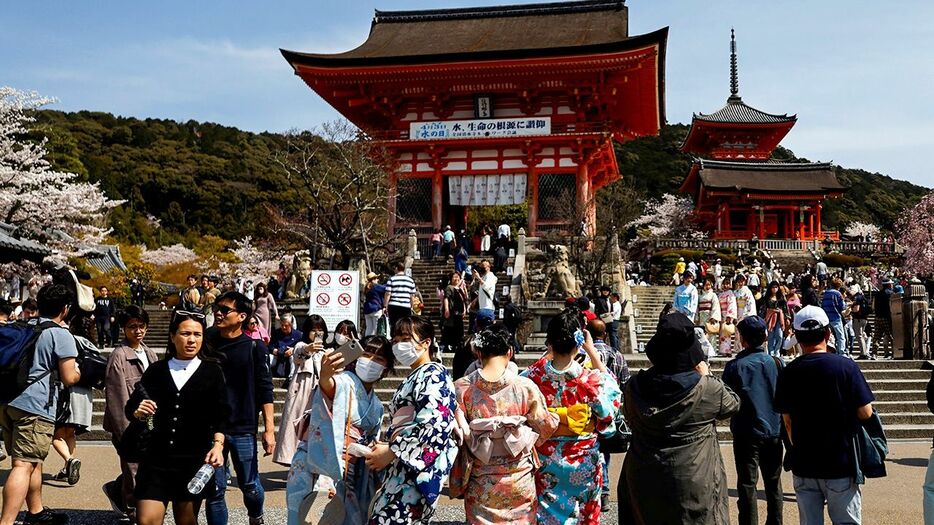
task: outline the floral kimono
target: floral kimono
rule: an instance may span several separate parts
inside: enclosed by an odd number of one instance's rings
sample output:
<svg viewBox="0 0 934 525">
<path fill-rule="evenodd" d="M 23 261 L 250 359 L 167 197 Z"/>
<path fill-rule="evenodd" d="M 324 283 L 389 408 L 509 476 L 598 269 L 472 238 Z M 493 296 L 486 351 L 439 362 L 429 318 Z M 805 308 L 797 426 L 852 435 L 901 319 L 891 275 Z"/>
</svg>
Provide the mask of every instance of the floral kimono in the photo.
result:
<svg viewBox="0 0 934 525">
<path fill-rule="evenodd" d="M 396 456 L 385 472 L 382 485 L 377 494 L 369 520 L 369 525 L 429 524 L 442 488 L 457 455 L 456 430 L 457 423 L 455 415 L 457 407 L 453 385 L 448 370 L 439 363 L 429 362 L 412 371 L 395 393 L 390 404 L 392 422 L 389 428 L 389 446 Z"/>
<path fill-rule="evenodd" d="M 543 466 L 535 474 L 538 497 L 537 523 L 541 525 L 595 525 L 599 524 L 601 490 L 605 467 L 597 442 L 598 435 L 609 437 L 616 432 L 615 417 L 620 409 L 621 391 L 609 375 L 599 371 L 586 369 L 574 360 L 564 371 L 557 371 L 549 360 L 541 359 L 522 373 L 536 384 L 544 396 L 549 410 L 559 415 L 560 425 L 551 438 L 537 447 Z"/>
<path fill-rule="evenodd" d="M 720 304 L 720 299 L 714 291 L 711 290 L 706 292 L 702 291 L 698 301 L 696 325 L 703 328 L 705 333 L 704 335 L 715 350 L 719 345 L 719 325 L 722 320 Z M 708 321 L 715 321 L 716 325 L 707 326 Z M 710 332 L 712 327 L 715 332 Z"/>
<path fill-rule="evenodd" d="M 470 465 L 462 470 L 457 467 L 450 477 L 451 493 L 463 491 L 467 523 L 487 525 L 500 524 L 535 524 L 537 501 L 534 471 L 540 464 L 534 446 L 543 443 L 558 428 L 558 416 L 548 411 L 542 393 L 533 382 L 508 368 L 499 380 L 490 382 L 483 378 L 478 370 L 455 382 L 458 405 L 465 417 L 465 446 L 459 457 Z"/>
<path fill-rule="evenodd" d="M 350 461 L 344 462 L 345 441 L 367 445 L 375 441 L 379 432 L 384 409 L 375 391 L 367 392 L 361 380 L 352 372 L 345 372 L 334 376 L 336 388 L 333 401 L 328 401 L 319 389 L 315 389 L 310 409 L 307 414 L 309 426 L 293 457 L 286 490 L 289 525 L 304 523 L 304 519 L 314 498 L 308 496 L 316 495 L 315 485 L 319 477 L 326 476 L 334 480 L 336 493 L 334 497 L 343 500 L 346 513 L 343 523 L 347 525 L 359 525 L 365 521 L 375 490 L 374 477 L 365 464 L 364 458 L 349 456 Z"/>
</svg>

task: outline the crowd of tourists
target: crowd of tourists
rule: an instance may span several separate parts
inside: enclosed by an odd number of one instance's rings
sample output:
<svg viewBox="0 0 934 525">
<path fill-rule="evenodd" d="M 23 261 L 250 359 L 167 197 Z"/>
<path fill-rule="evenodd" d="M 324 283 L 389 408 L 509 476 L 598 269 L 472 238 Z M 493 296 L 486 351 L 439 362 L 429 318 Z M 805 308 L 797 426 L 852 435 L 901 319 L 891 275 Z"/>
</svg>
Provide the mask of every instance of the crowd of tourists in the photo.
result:
<svg viewBox="0 0 934 525">
<path fill-rule="evenodd" d="M 781 465 L 792 470 L 801 523 L 820 523 L 825 508 L 835 523 L 860 523 L 860 485 L 880 468 L 855 451 L 870 449 L 884 441 L 870 388 L 849 353 L 872 356 L 861 312 L 879 315 L 896 285 L 886 276 L 855 275 L 835 275 L 821 268 L 793 277 L 755 263 L 731 277 L 715 264 L 678 267 L 676 292 L 645 351 L 652 366 L 632 376 L 617 341 L 620 300 L 608 287 L 591 297 L 569 298 L 564 309 L 546 324 L 546 353 L 523 371 L 516 364 L 518 313 L 505 296 L 496 298 L 496 276 L 489 261 L 483 261 L 439 283 L 440 326 L 418 313 L 419 291 L 401 262 L 384 284 L 371 273 L 364 288 L 364 334 L 349 320 L 330 327 L 321 316 L 310 314 L 299 325 L 292 313 L 278 307 L 264 282 L 252 287 L 252 299 L 237 289 L 220 290 L 217 278 L 191 276 L 172 314 L 165 357 L 157 356 L 147 345 L 148 313 L 137 305 L 113 310 L 102 287 L 92 309 L 99 339 L 117 326 L 122 336 L 99 373 L 93 366 L 94 344 L 69 332 L 80 306 L 74 290 L 57 283 L 39 289 L 34 309 L 24 307 L 17 318 L 38 317 L 30 326 L 28 374 L 0 389 L 0 430 L 13 467 L 3 489 L 2 525 L 11 525 L 25 503 L 25 523 L 65 523 L 65 515 L 43 506 L 42 465 L 51 448 L 62 455 L 66 465 L 55 477 L 72 485 L 81 479 L 75 436 L 90 429 L 93 388 L 105 392 L 104 424 L 119 458 L 120 475 L 103 488 L 122 521 L 146 525 L 163 523 L 170 503 L 176 524 L 194 524 L 203 506 L 209 525 L 228 523 L 226 492 L 234 471 L 251 524 L 264 523 L 265 497 L 258 466 L 260 452 L 290 470 L 285 494 L 290 525 L 313 520 L 351 524 L 430 523 L 445 485 L 451 497 L 462 498 L 468 523 L 598 523 L 610 500 L 609 466 L 612 455 L 628 450 L 616 490 L 620 523 L 728 523 L 727 480 L 714 422 L 729 419 L 733 436 L 740 523 L 757 523 L 756 484 L 761 473 L 766 489 L 768 523 L 782 523 Z M 276 431 L 272 377 L 283 377 L 286 392 Z M 732 355 L 720 379 L 710 373 L 709 358 Z M 376 392 L 397 384 L 386 414 Z M 779 356 L 801 354 L 788 364 Z M 453 372 L 442 363 L 449 355 Z M 854 445 L 865 434 L 871 441 Z"/>
<path fill-rule="evenodd" d="M 891 298 L 894 293 L 902 293 L 905 287 L 891 275 L 879 275 L 877 271 L 862 273 L 854 271 L 831 272 L 824 260 L 798 274 L 785 273 L 769 261 L 764 266 L 757 260 L 728 276 L 718 258 L 712 265 L 692 261 L 686 265 L 682 257 L 677 264 L 672 280 L 677 283 L 670 306 L 694 321 L 708 355 L 730 356 L 740 349 L 737 324 L 745 318 L 758 315 L 767 325 L 767 351 L 772 356 L 794 356 L 801 353 L 801 348 L 794 336 L 792 319 L 805 306 L 815 306 L 823 309 L 830 322 L 832 337 L 829 346 L 840 354 L 858 359 L 875 359 L 879 357 L 892 357 L 892 327 Z M 868 323 L 873 314 L 878 323 Z"/>
</svg>

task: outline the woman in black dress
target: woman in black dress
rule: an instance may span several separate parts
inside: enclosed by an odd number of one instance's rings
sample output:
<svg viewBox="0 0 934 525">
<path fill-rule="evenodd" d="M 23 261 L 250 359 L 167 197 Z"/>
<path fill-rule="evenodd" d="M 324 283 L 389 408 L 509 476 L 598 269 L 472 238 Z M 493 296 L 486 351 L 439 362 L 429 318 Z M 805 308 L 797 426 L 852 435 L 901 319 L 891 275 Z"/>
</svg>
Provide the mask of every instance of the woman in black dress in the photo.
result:
<svg viewBox="0 0 934 525">
<path fill-rule="evenodd" d="M 470 349 L 463 345 L 464 333 L 464 323 L 465 305 L 467 301 L 465 287 L 461 286 L 461 275 L 457 272 L 451 272 L 449 276 L 449 282 L 445 289 L 442 307 L 441 340 L 441 345 L 447 347 L 454 356 L 453 363 L 454 379 L 460 378 L 470 364 L 475 359 Z"/>
<path fill-rule="evenodd" d="M 137 519 L 139 525 L 163 524 L 167 507 L 171 501 L 176 525 L 195 525 L 201 501 L 211 495 L 216 488 L 213 478 L 208 480 L 199 494 L 190 494 L 188 484 L 205 463 L 217 468 L 223 464 L 224 433 L 223 428 L 229 410 L 223 372 L 216 362 L 199 356 L 203 340 L 205 320 L 203 315 L 189 312 L 176 312 L 172 319 L 166 359 L 152 364 L 143 375 L 140 384 L 126 405 L 127 416 L 143 420 L 152 419 L 152 431 L 139 466 L 135 496 L 137 500 Z"/>
</svg>

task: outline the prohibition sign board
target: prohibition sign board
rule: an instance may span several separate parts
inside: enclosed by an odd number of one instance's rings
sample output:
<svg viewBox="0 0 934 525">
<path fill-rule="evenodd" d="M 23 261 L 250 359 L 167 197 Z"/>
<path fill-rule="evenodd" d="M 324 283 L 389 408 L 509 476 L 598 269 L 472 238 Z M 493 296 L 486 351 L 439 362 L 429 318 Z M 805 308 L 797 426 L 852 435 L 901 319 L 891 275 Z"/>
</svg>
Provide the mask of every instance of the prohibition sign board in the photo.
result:
<svg viewBox="0 0 934 525">
<path fill-rule="evenodd" d="M 347 320 L 352 321 L 355 325 L 359 325 L 360 295 L 360 277 L 358 272 L 343 270 L 314 270 L 311 275 L 310 284 L 309 314 L 316 314 L 322 316 L 329 327 L 335 326 L 342 321 Z"/>
</svg>

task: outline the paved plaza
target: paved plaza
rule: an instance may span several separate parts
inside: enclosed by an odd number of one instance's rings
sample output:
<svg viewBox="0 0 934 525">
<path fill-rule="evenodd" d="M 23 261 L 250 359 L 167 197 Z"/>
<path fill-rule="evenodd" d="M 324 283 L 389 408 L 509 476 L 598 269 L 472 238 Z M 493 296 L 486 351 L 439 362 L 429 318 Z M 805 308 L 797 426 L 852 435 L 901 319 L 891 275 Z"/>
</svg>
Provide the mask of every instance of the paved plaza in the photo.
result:
<svg viewBox="0 0 934 525">
<path fill-rule="evenodd" d="M 874 525 L 905 525 L 922 523 L 921 488 L 931 447 L 930 441 L 898 441 L 891 443 L 887 464 L 888 474 L 886 478 L 870 480 L 863 490 L 863 523 Z M 48 480 L 63 465 L 59 457 L 51 454 L 45 474 L 44 504 L 57 509 L 71 509 L 71 523 L 77 525 L 107 525 L 116 521 L 101 490 L 101 484 L 117 476 L 118 470 L 116 456 L 110 444 L 101 442 L 79 443 L 78 455 L 83 461 L 81 480 L 75 487 Z M 270 525 L 285 523 L 285 495 L 286 471 L 265 457 L 261 462 L 261 475 L 266 492 L 267 521 Z M 464 523 L 463 502 L 442 497 L 435 523 L 444 524 Z M 790 472 L 782 476 L 785 495 L 784 520 L 790 524 L 799 523 Z M 239 493 L 234 487 L 228 495 L 232 524 L 247 524 L 246 516 Z M 731 444 L 723 444 L 722 449 L 730 487 L 735 486 Z M 600 523 L 610 525 L 617 524 L 614 493 L 612 511 L 604 516 Z M 730 488 L 731 522 L 736 523 L 736 488 Z M 616 456 L 612 466 L 612 482 L 614 487 L 621 467 L 621 456 Z M 8 459 L 0 464 L 0 482 L 5 482 L 9 467 Z M 764 492 L 760 491 L 759 508 L 760 522 L 764 522 L 765 514 Z M 174 523 L 169 517 L 166 523 Z"/>
</svg>

